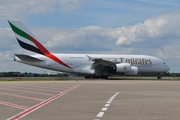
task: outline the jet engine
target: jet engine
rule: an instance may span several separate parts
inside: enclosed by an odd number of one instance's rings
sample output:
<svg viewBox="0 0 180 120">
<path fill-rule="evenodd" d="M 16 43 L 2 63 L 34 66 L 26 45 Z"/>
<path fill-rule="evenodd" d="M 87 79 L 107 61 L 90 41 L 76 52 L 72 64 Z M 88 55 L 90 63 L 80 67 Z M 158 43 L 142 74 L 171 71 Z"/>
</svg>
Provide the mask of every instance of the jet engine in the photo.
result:
<svg viewBox="0 0 180 120">
<path fill-rule="evenodd" d="M 137 75 L 138 73 L 138 68 L 134 66 L 131 66 L 131 71 L 127 73 L 124 74 L 128 75 Z"/>
<path fill-rule="evenodd" d="M 115 67 L 117 73 L 127 73 L 131 71 L 131 65 L 128 63 L 118 63 L 120 64 L 116 64 Z"/>
</svg>

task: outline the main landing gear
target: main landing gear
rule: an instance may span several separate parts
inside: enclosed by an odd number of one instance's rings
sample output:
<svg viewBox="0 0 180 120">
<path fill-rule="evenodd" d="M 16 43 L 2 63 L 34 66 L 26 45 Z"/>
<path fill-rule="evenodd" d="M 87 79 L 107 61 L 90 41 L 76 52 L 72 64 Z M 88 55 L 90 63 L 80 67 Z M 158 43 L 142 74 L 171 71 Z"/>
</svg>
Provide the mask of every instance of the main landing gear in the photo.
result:
<svg viewBox="0 0 180 120">
<path fill-rule="evenodd" d="M 94 76 L 90 75 L 92 76 L 85 76 L 85 79 L 108 79 L 108 76 Z"/>
<path fill-rule="evenodd" d="M 158 73 L 157 79 L 160 80 L 162 79 L 162 77 L 160 73 Z"/>
</svg>

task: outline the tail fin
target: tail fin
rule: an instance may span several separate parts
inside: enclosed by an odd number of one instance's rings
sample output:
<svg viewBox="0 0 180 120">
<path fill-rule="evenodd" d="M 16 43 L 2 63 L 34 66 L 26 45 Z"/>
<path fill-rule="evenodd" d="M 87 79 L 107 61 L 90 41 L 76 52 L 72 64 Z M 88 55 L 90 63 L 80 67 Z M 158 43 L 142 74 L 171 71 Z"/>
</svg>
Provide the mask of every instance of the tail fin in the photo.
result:
<svg viewBox="0 0 180 120">
<path fill-rule="evenodd" d="M 35 52 L 43 55 L 50 58 L 51 59 L 69 68 L 72 68 L 70 67 L 59 59 L 54 55 L 47 50 L 44 46 L 40 44 L 34 36 L 22 23 L 18 21 L 14 21 L 8 20 L 8 22 L 10 25 L 10 26 L 15 34 L 16 38 L 19 43 L 21 47 L 27 50 Z"/>
<path fill-rule="evenodd" d="M 21 47 L 27 50 L 38 53 L 43 55 L 49 52 L 48 51 L 48 50 L 41 45 L 33 35 L 21 22 L 17 21 L 12 21 L 8 20 L 9 23 L 12 29 L 15 34 L 17 40 Z"/>
</svg>

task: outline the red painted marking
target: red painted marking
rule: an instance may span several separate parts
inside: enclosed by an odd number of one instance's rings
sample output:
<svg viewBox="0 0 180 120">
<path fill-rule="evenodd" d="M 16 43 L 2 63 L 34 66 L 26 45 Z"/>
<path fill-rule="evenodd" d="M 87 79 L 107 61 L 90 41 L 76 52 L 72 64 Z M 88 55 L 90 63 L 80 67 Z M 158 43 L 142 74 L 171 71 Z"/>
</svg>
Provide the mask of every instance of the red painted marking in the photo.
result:
<svg viewBox="0 0 180 120">
<path fill-rule="evenodd" d="M 38 86 L 38 88 L 44 88 L 50 90 L 55 90 L 55 91 L 59 90 L 59 92 L 62 90 L 66 89 L 64 88 L 69 88 L 71 86 L 63 85 L 57 87 L 57 85 L 44 85 L 42 86 Z M 62 89 L 63 88 L 65 89 Z"/>
<path fill-rule="evenodd" d="M 62 96 L 71 91 L 80 86 L 81 85 L 77 85 L 72 87 L 68 89 L 67 89 L 64 91 L 46 100 L 28 109 L 27 109 L 24 111 L 6 120 L 17 120 L 29 114 L 34 111 L 47 104 Z"/>
<path fill-rule="evenodd" d="M 54 55 L 49 52 L 45 47 L 38 42 L 38 41 L 28 34 L 27 34 L 31 41 L 33 41 L 33 42 L 40 50 L 44 55 L 57 62 L 62 65 L 71 69 L 71 67 L 66 64 L 59 59 Z"/>
<path fill-rule="evenodd" d="M 7 90 L 15 91 L 20 92 L 30 93 L 35 94 L 39 94 L 43 95 L 52 96 L 54 94 L 49 94 L 37 92 L 28 91 L 22 90 L 11 89 L 7 88 L 3 88 L 1 87 L 0 89 Z"/>
<path fill-rule="evenodd" d="M 38 88 L 44 88 L 50 90 L 51 90 L 55 91 L 53 90 L 57 91 L 58 90 L 60 92 L 65 89 L 69 88 L 71 86 L 63 85 L 57 87 L 57 85 L 45 85 L 43 86 L 38 86 Z"/>
<path fill-rule="evenodd" d="M 39 101 L 43 101 L 43 99 L 37 98 L 35 98 L 24 96 L 19 95 L 15 94 L 4 93 L 0 92 L 0 94 L 12 96 L 26 99 L 34 100 Z"/>
<path fill-rule="evenodd" d="M 43 89 L 42 90 L 39 86 L 38 88 L 36 87 L 29 87 L 29 86 L 25 88 L 23 88 L 20 86 L 7 86 L 5 87 L 14 88 L 27 89 L 32 90 L 36 90 L 43 91 L 54 92 L 58 93 L 56 92 L 62 92 L 59 90 L 60 91 L 56 90 L 46 90 L 49 88 Z"/>
<path fill-rule="evenodd" d="M 19 105 L 7 102 L 1 101 L 0 100 L 0 104 L 9 106 L 21 109 L 28 109 L 29 107 Z"/>
</svg>

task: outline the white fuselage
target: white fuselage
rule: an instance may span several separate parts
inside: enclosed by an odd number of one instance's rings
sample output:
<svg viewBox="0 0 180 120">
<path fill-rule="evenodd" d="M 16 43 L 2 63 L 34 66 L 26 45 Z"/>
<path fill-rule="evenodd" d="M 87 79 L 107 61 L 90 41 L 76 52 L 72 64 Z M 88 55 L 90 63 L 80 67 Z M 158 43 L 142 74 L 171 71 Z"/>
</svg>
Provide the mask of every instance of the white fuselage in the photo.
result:
<svg viewBox="0 0 180 120">
<path fill-rule="evenodd" d="M 60 64 L 45 56 L 37 54 L 38 55 L 31 55 L 32 57 L 37 58 L 42 60 L 44 60 L 40 62 L 24 61 L 22 60 L 17 57 L 15 57 L 15 61 L 34 66 L 62 72 L 75 73 L 94 74 L 94 73 L 91 69 L 92 66 L 94 62 L 91 58 L 102 59 L 108 61 L 110 61 L 116 63 L 128 63 L 132 66 L 134 66 L 138 68 L 138 73 L 163 73 L 169 71 L 170 68 L 165 64 L 165 62 L 160 59 L 156 57 L 144 55 L 116 55 L 98 54 L 54 54 L 55 56 L 61 60 L 71 68 L 69 68 Z"/>
</svg>

